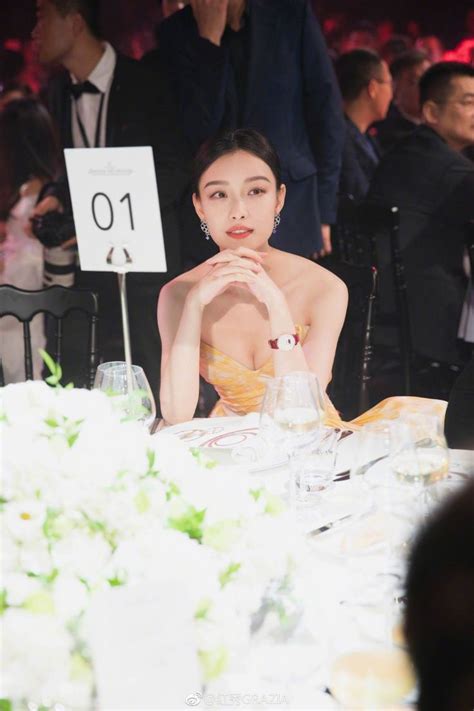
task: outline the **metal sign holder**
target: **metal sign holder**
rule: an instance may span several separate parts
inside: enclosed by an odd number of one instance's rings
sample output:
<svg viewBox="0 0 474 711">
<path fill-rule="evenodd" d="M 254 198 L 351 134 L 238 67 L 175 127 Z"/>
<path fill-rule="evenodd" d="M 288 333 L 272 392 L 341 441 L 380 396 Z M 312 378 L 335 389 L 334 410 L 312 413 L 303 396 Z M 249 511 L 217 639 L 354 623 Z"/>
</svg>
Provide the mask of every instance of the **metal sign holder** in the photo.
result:
<svg viewBox="0 0 474 711">
<path fill-rule="evenodd" d="M 110 265 L 117 274 L 121 309 L 123 337 L 127 378 L 127 387 L 129 395 L 133 390 L 132 354 L 131 350 L 127 295 L 126 280 L 126 275 L 130 270 L 129 266 L 133 261 L 128 250 L 125 246 L 119 247 L 111 246 L 106 258 L 107 265 Z"/>
</svg>

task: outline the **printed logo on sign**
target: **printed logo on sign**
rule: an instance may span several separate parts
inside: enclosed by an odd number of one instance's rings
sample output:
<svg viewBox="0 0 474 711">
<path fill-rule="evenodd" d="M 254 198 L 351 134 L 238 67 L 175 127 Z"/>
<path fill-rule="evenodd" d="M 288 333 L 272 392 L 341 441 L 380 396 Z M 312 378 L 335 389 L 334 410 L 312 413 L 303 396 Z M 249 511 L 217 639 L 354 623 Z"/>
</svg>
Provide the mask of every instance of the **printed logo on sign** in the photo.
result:
<svg viewBox="0 0 474 711">
<path fill-rule="evenodd" d="M 194 707 L 199 705 L 202 699 L 202 695 L 200 692 L 196 692 L 187 696 L 185 700 L 186 705 L 190 707 Z"/>
<path fill-rule="evenodd" d="M 112 163 L 108 162 L 105 167 L 106 168 L 101 169 L 97 168 L 93 168 L 89 169 L 88 174 L 96 176 L 129 176 L 134 173 L 133 169 L 123 168 L 119 168 L 115 167 Z"/>
</svg>

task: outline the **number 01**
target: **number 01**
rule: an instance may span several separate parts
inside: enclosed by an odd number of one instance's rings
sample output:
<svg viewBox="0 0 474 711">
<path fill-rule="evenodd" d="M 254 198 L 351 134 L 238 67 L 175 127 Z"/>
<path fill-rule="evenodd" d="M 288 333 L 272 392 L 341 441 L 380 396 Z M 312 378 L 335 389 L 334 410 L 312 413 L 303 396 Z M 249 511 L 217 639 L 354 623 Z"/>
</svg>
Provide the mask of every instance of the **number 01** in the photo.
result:
<svg viewBox="0 0 474 711">
<path fill-rule="evenodd" d="M 114 223 L 114 212 L 112 203 L 108 195 L 102 192 L 98 192 L 93 195 L 91 203 L 92 214 L 94 221 L 98 228 L 104 231 L 107 231 L 111 229 Z M 97 218 L 96 209 L 96 200 L 100 198 L 106 201 L 109 212 L 109 220 L 107 224 L 101 224 Z M 130 192 L 126 193 L 118 202 L 122 203 L 127 200 L 129 215 L 131 229 L 135 230 Z"/>
</svg>

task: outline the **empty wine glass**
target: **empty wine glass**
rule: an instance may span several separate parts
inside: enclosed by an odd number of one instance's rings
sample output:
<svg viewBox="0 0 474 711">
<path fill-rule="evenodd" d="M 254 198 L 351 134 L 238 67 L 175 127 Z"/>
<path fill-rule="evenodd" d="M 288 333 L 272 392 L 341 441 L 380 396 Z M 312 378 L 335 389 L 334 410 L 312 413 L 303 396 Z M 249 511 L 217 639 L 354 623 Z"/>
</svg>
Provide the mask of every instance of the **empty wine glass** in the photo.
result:
<svg viewBox="0 0 474 711">
<path fill-rule="evenodd" d="M 93 387 L 102 391 L 114 398 L 114 402 L 124 414 L 126 419 L 141 421 L 148 429 L 156 418 L 156 406 L 150 386 L 142 367 L 136 365 L 132 365 L 131 381 L 132 389 L 130 393 L 127 375 L 127 366 L 125 362 L 119 361 L 105 362 L 98 366 Z"/>
</svg>

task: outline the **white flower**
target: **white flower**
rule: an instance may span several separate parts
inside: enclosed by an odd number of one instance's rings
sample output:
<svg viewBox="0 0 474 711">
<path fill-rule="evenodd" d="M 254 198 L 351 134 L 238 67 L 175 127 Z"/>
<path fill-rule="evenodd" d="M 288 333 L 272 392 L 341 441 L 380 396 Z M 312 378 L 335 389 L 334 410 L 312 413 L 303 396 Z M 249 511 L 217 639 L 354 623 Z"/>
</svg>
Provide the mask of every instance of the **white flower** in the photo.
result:
<svg viewBox="0 0 474 711">
<path fill-rule="evenodd" d="M 109 544 L 100 533 L 88 534 L 79 530 L 73 530 L 71 533 L 55 544 L 52 549 L 52 559 L 55 567 L 67 574 L 76 576 L 85 580 L 91 584 L 95 583 L 108 563 L 112 552 Z"/>
<path fill-rule="evenodd" d="M 24 698 L 39 703 L 44 699 L 58 700 L 57 693 L 60 686 L 69 675 L 70 655 L 72 640 L 60 620 L 51 615 L 37 615 L 25 610 L 8 608 L 2 617 L 2 625 L 0 646 L 2 650 L 2 697 L 16 699 Z"/>
<path fill-rule="evenodd" d="M 55 611 L 59 619 L 66 623 L 77 616 L 86 609 L 88 598 L 88 593 L 84 584 L 75 576 L 61 572 L 54 582 L 53 597 Z"/>
<path fill-rule="evenodd" d="M 204 468 L 178 438 L 165 433 L 151 437 L 139 423 L 123 422 L 108 397 L 97 391 L 55 389 L 39 382 L 9 386 L 0 391 L 0 428 L 3 432 L 3 469 L 0 494 L 5 501 L 0 515 L 2 584 L 8 606 L 1 620 L 7 653 L 1 696 L 47 703 L 51 701 L 75 708 L 88 708 L 92 679 L 88 663 L 80 651 L 85 641 L 81 620 L 94 592 L 120 585 L 174 583 L 187 586 L 195 612 L 194 623 L 200 643 L 202 670 L 211 679 L 246 655 L 253 616 L 270 586 L 292 575 L 299 561 L 305 557 L 305 548 L 289 516 L 266 493 L 256 496 L 257 481 L 238 468 Z"/>
<path fill-rule="evenodd" d="M 14 539 L 20 542 L 27 542 L 36 540 L 41 535 L 43 526 L 46 516 L 46 510 L 44 505 L 40 501 L 29 499 L 22 499 L 24 500 L 11 502 L 6 508 L 4 519 L 6 529 Z"/>
</svg>

